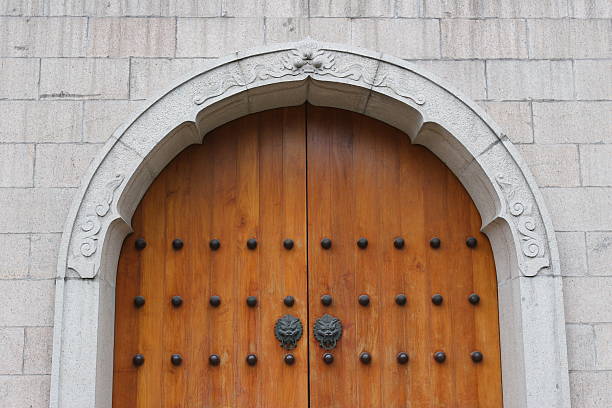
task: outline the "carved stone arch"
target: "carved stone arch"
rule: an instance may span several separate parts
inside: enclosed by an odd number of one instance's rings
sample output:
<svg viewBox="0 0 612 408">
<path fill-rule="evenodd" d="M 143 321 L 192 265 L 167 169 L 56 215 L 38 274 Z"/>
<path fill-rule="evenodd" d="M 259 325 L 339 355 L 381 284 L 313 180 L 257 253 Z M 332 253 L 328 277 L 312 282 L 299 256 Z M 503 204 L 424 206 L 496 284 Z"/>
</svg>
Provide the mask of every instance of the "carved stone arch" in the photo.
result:
<svg viewBox="0 0 612 408">
<path fill-rule="evenodd" d="M 57 270 L 53 360 L 50 407 L 111 407 L 114 333 L 114 284 L 119 252 L 124 238 L 130 231 L 131 216 L 148 187 L 169 161 L 190 144 L 201 143 L 207 132 L 236 118 L 259 111 L 304 103 L 341 108 L 365 114 L 401 129 L 416 143 L 428 147 L 457 175 L 475 202 L 482 216 L 483 230 L 490 238 L 496 263 L 498 285 L 504 407 L 570 407 L 564 315 L 559 257 L 553 228 L 541 195 L 530 172 L 509 140 L 478 106 L 430 74 L 402 60 L 384 54 L 340 45 L 324 44 L 308 39 L 302 42 L 271 46 L 234 54 L 218 60 L 215 65 L 176 84 L 131 118 L 115 131 L 87 172 L 65 224 Z"/>
</svg>

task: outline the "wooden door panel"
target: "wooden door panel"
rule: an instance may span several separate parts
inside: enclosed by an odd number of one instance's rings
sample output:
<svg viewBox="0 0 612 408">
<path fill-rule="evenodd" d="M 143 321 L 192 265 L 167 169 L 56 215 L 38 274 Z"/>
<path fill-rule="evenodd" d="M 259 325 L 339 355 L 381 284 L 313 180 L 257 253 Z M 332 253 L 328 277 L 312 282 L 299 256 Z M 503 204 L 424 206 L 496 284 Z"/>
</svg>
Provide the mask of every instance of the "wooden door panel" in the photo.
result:
<svg viewBox="0 0 612 408">
<path fill-rule="evenodd" d="M 322 350 L 313 338 L 310 342 L 311 371 L 310 376 L 311 407 L 501 407 L 501 391 L 495 271 L 488 239 L 479 231 L 480 219 L 469 196 L 454 175 L 432 154 L 422 147 L 410 145 L 406 135 L 384 124 L 355 113 L 309 106 L 307 110 L 309 277 L 310 322 L 328 312 L 343 321 L 344 333 L 334 353 L 334 364 L 326 365 L 321 361 Z M 469 354 L 477 349 L 486 356 L 483 362 L 474 364 Z M 398 352 L 407 352 L 410 356 L 409 364 L 401 365 L 395 360 Z M 408 295 L 407 306 L 398 306 L 394 299 L 399 292 Z M 334 300 L 331 306 L 323 306 L 319 300 L 322 294 L 331 294 Z M 468 296 L 476 291 L 483 301 L 475 306 L 468 302 Z M 440 350 L 447 354 L 445 363 L 436 363 L 432 355 Z M 372 354 L 371 364 L 362 364 L 358 356 L 364 351 Z M 333 240 L 331 249 L 323 250 L 319 243 L 324 236 Z M 357 300 L 362 293 L 370 296 L 370 305 L 363 307 Z M 443 296 L 443 303 L 437 307 L 430 299 L 436 292 Z M 362 250 L 355 244 L 360 237 L 368 238 L 368 247 Z M 395 248 L 392 241 L 402 236 L 406 244 L 401 250 Z M 432 237 L 440 237 L 442 245 L 436 250 L 429 243 Z M 467 248 L 466 238 L 477 237 L 478 247 Z"/>
<path fill-rule="evenodd" d="M 308 353 L 304 338 L 292 352 L 297 360 L 291 367 L 283 362 L 285 353 L 274 336 L 274 322 L 287 312 L 307 322 L 305 126 L 304 106 L 265 112 L 239 119 L 210 133 L 202 145 L 189 147 L 167 166 L 151 186 L 133 217 L 134 233 L 125 240 L 118 268 L 116 299 L 116 332 L 113 406 L 118 407 L 233 407 L 308 406 Z M 144 355 L 145 363 L 139 367 L 132 365 L 132 358 L 137 352 Z M 257 366 L 247 366 L 246 357 L 250 352 L 258 356 Z M 207 360 L 212 353 L 221 357 L 220 366 L 211 366 Z M 139 295 L 146 298 L 145 306 L 136 309 L 132 300 Z M 246 305 L 246 296 L 257 296 L 258 306 L 251 308 Z M 208 303 L 211 295 L 221 296 L 221 306 L 214 307 Z M 177 367 L 170 360 L 171 354 L 180 354 L 184 361 Z M 147 241 L 146 249 L 137 250 L 134 243 L 139 237 Z M 291 238 L 296 243 L 290 251 L 283 248 L 284 238 Z M 289 294 L 297 300 L 291 309 L 282 303 Z M 256 238 L 258 243 L 256 250 L 247 249 L 246 240 Z M 180 295 L 183 301 L 181 307 L 174 307 L 169 299 Z M 213 237 L 222 243 L 215 252 L 208 245 Z M 185 245 L 179 250 L 173 248 L 172 241 L 179 237 Z"/>
</svg>

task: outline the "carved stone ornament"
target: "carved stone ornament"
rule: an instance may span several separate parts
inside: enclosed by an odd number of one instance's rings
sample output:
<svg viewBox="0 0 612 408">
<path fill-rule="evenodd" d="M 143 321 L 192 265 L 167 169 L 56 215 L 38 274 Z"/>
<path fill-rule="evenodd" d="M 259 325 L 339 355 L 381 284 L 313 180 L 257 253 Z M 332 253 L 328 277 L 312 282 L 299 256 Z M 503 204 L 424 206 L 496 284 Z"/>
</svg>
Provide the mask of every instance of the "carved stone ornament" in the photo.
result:
<svg viewBox="0 0 612 408">
<path fill-rule="evenodd" d="M 299 340 L 302 336 L 303 332 L 303 326 L 299 318 L 289 315 L 285 315 L 280 318 L 277 321 L 274 328 L 275 332 L 275 336 L 280 343 L 280 346 L 287 350 L 295 349 Z"/>
<path fill-rule="evenodd" d="M 520 237 L 520 247 L 525 259 L 522 263 L 522 271 L 525 276 L 535 276 L 541 268 L 549 267 L 549 259 L 545 255 L 544 242 L 542 237 L 536 228 L 536 224 L 535 220 L 531 215 L 532 207 L 527 200 L 521 198 L 518 188 L 518 182 L 512 178 L 504 176 L 504 174 L 498 173 L 495 178 L 497 183 L 502 190 L 506 199 L 509 214 L 516 220 L 516 228 Z"/>
<path fill-rule="evenodd" d="M 328 314 L 324 314 L 321 318 L 317 319 L 314 325 L 314 337 L 319 342 L 320 346 L 326 350 L 331 350 L 335 348 L 342 335 L 343 328 L 340 319 L 339 319 Z"/>
<path fill-rule="evenodd" d="M 102 220 L 109 213 L 111 204 L 114 200 L 114 194 L 125 178 L 124 174 L 117 174 L 113 179 L 107 182 L 103 191 L 102 195 L 95 206 L 95 212 L 86 216 L 80 227 L 81 233 L 79 236 L 79 242 L 68 262 L 68 267 L 78 272 L 82 275 L 92 276 L 95 275 L 95 265 L 93 261 L 88 259 L 97 252 L 99 235 L 102 227 Z"/>
<path fill-rule="evenodd" d="M 357 81 L 362 81 L 371 86 L 388 88 L 398 95 L 411 100 L 418 105 L 424 105 L 425 99 L 421 96 L 412 95 L 402 84 L 402 80 L 391 73 L 385 73 L 378 78 L 375 72 L 369 72 L 366 66 L 354 62 L 342 67 L 336 62 L 336 52 L 322 48 L 315 40 L 307 39 L 297 44 L 295 48 L 286 52 L 278 58 L 275 64 L 259 64 L 254 66 L 251 71 L 242 75 L 238 72 L 227 72 L 223 75 L 208 89 L 194 98 L 194 103 L 198 105 L 205 103 L 209 99 L 223 95 L 226 91 L 235 86 L 246 86 L 258 80 L 266 80 L 272 78 L 279 78 L 304 74 L 308 76 L 314 74 L 339 78 L 345 78 Z"/>
</svg>

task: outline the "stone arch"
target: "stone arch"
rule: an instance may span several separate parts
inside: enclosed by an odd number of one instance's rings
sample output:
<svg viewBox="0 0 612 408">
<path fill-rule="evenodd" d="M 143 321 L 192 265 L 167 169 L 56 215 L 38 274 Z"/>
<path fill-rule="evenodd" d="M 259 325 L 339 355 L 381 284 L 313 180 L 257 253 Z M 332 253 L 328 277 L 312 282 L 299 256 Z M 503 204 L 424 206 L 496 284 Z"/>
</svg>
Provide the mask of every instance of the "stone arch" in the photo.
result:
<svg viewBox="0 0 612 408">
<path fill-rule="evenodd" d="M 505 407 L 569 407 L 569 387 L 560 265 L 554 230 L 535 180 L 510 141 L 479 107 L 432 75 L 402 60 L 380 53 L 339 45 L 318 43 L 309 39 L 301 42 L 270 46 L 230 55 L 206 70 L 187 77 L 162 94 L 115 131 L 89 169 L 67 218 L 61 243 L 57 269 L 51 407 L 111 407 L 114 328 L 114 285 L 119 252 L 124 238 L 130 231 L 131 216 L 148 187 L 169 161 L 190 144 L 200 143 L 209 131 L 236 118 L 259 111 L 304 103 L 341 108 L 361 113 L 383 121 L 404 131 L 414 143 L 423 145 L 436 154 L 461 180 L 481 213 L 483 229 L 491 241 L 497 268 L 504 403 Z"/>
</svg>

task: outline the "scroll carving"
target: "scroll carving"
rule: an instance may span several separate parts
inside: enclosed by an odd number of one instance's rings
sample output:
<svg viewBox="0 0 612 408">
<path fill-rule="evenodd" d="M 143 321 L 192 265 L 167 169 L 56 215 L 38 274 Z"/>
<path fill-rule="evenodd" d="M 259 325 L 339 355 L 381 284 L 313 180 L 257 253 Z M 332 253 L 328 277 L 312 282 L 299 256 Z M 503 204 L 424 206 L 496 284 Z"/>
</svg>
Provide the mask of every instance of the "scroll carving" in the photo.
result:
<svg viewBox="0 0 612 408">
<path fill-rule="evenodd" d="M 502 190 L 508 205 L 508 211 L 516 221 L 515 225 L 520 239 L 520 245 L 522 254 L 526 257 L 526 261 L 522 263 L 523 267 L 522 273 L 527 276 L 535 276 L 541 269 L 550 265 L 548 258 L 545 254 L 544 242 L 540 234 L 536 229 L 536 220 L 531 216 L 532 206 L 520 196 L 517 181 L 500 173 L 496 175 L 496 181 Z"/>
</svg>

